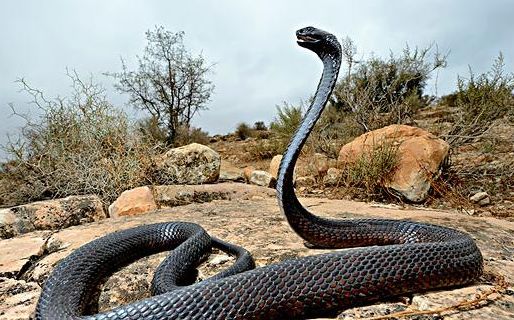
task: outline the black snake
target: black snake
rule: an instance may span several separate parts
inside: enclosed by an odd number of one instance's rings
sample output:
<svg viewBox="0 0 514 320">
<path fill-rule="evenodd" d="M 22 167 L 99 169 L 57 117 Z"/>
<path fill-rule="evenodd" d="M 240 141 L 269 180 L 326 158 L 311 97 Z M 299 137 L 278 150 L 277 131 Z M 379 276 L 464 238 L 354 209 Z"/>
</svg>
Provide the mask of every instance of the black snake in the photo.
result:
<svg viewBox="0 0 514 320">
<path fill-rule="evenodd" d="M 322 111 L 335 84 L 341 61 L 341 48 L 335 36 L 311 26 L 297 31 L 298 44 L 315 52 L 324 63 L 323 73 L 314 99 L 283 157 L 277 184 L 278 202 L 292 228 L 311 245 L 324 248 L 365 247 L 290 260 L 232 275 L 254 265 L 247 251 L 212 238 L 198 225 L 183 222 L 148 225 L 113 233 L 89 243 L 75 251 L 58 265 L 45 283 L 36 311 L 36 319 L 283 319 L 334 316 L 338 312 L 351 306 L 367 304 L 389 297 L 436 288 L 470 284 L 482 274 L 482 256 L 474 241 L 467 234 L 440 226 L 404 221 L 373 219 L 345 220 L 331 220 L 314 216 L 300 204 L 294 192 L 292 175 L 296 161 L 303 145 Z M 154 284 L 156 295 L 100 314 L 82 316 L 100 279 L 122 265 L 146 255 L 175 247 Z M 233 252 L 239 256 L 235 269 L 220 277 L 188 286 L 174 286 L 184 280 L 213 241 L 215 245 Z M 169 292 L 167 286 L 175 288 Z"/>
</svg>

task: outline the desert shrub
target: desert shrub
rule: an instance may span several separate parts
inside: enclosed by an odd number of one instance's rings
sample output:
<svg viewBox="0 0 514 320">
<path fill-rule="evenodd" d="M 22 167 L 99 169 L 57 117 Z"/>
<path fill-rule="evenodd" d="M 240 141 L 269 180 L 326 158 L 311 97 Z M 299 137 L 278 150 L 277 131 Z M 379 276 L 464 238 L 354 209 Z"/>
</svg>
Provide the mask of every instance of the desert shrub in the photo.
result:
<svg viewBox="0 0 514 320">
<path fill-rule="evenodd" d="M 264 122 L 262 121 L 258 121 L 254 123 L 254 125 L 253 129 L 257 131 L 264 131 L 268 130 L 268 129 Z"/>
<path fill-rule="evenodd" d="M 173 146 L 176 147 L 183 146 L 192 143 L 197 143 L 205 145 L 209 143 L 209 137 L 208 133 L 204 131 L 200 128 L 192 127 L 187 127 L 183 125 L 178 127 L 176 133 L 176 137 Z"/>
<path fill-rule="evenodd" d="M 277 115 L 270 125 L 270 128 L 272 132 L 277 138 L 289 140 L 299 126 L 303 116 L 302 105 L 296 106 L 284 102 L 282 106 L 276 106 L 277 111 Z"/>
<path fill-rule="evenodd" d="M 146 141 L 151 144 L 163 144 L 163 145 L 167 143 L 167 137 L 168 135 L 167 130 L 163 129 L 159 124 L 157 117 L 150 116 L 152 117 L 145 118 L 138 121 L 136 126 L 141 133 L 142 137 Z"/>
<path fill-rule="evenodd" d="M 341 185 L 348 187 L 364 190 L 366 195 L 371 197 L 382 194 L 386 191 L 385 185 L 391 178 L 395 171 L 399 161 L 398 146 L 394 141 L 388 141 L 375 144 L 371 149 L 364 152 L 354 161 L 345 165 L 342 169 Z"/>
<path fill-rule="evenodd" d="M 282 154 L 284 152 L 284 148 L 283 141 L 275 138 L 268 139 L 262 139 L 255 141 L 255 143 L 250 144 L 245 147 L 245 150 L 251 158 L 251 160 L 262 160 L 274 158 L 273 157 L 278 154 Z"/>
<path fill-rule="evenodd" d="M 451 93 L 441 97 L 438 102 L 437 105 L 444 106 L 451 108 L 453 108 L 457 106 L 457 93 Z"/>
<path fill-rule="evenodd" d="M 253 129 L 246 123 L 242 122 L 237 125 L 237 127 L 235 133 L 238 138 L 242 140 L 246 140 L 248 138 L 253 137 Z"/>
<path fill-rule="evenodd" d="M 489 130 L 494 123 L 494 121 L 510 114 L 514 114 L 514 74 L 510 73 L 506 74 L 504 70 L 505 66 L 503 56 L 501 52 L 495 60 L 491 69 L 489 72 L 476 76 L 470 68 L 470 76 L 468 80 L 459 76 L 457 85 L 458 87 L 455 98 L 455 105 L 459 110 L 454 119 L 454 125 L 450 132 L 444 136 L 451 146 L 456 146 L 474 140 L 482 135 Z"/>
<path fill-rule="evenodd" d="M 72 95 L 64 98 L 46 99 L 41 91 L 30 87 L 23 79 L 19 81 L 23 90 L 33 98 L 33 103 L 39 110 L 40 117 L 33 121 L 27 116 L 23 116 L 26 122 L 17 140 L 11 140 L 4 148 L 10 159 L 3 167 L 1 183 L 7 191 L 2 193 L 2 203 L 12 205 L 38 200 L 81 194 L 98 194 L 106 204 L 115 199 L 122 191 L 145 183 L 145 171 L 151 164 L 151 157 L 153 150 L 142 138 L 139 132 L 131 127 L 126 115 L 108 102 L 104 94 L 104 89 L 90 78 L 84 81 L 74 72 L 70 72 L 69 76 L 72 83 Z"/>
<path fill-rule="evenodd" d="M 302 111 L 303 107 L 302 105 L 296 106 L 284 102 L 282 106 L 276 106 L 277 111 L 277 115 L 270 125 L 270 129 L 272 137 L 275 141 L 275 145 L 278 154 L 282 154 L 285 150 L 292 136 L 296 131 L 301 122 L 303 115 Z"/>
<path fill-rule="evenodd" d="M 322 153 L 326 155 L 330 158 L 337 158 L 340 150 L 341 146 L 351 141 L 356 137 L 364 133 L 361 126 L 359 126 L 355 118 L 355 114 L 348 112 L 344 112 L 330 104 L 325 109 L 309 138 L 308 143 L 316 153 Z"/>
<path fill-rule="evenodd" d="M 422 94 L 427 81 L 434 70 L 445 67 L 446 63 L 446 57 L 440 55 L 437 51 L 432 54 L 433 62 L 428 62 L 429 56 L 433 51 L 431 46 L 423 49 L 406 47 L 398 57 L 391 53 L 388 59 L 374 57 L 361 61 L 356 61 L 355 56 L 357 51 L 351 39 L 347 38 L 342 41 L 343 54 L 346 64 L 347 72 L 338 83 L 331 98 L 332 105 L 345 112 L 353 111 L 355 119 L 364 131 L 371 131 L 392 124 L 410 123 L 417 110 L 426 105 L 428 101 Z"/>
</svg>

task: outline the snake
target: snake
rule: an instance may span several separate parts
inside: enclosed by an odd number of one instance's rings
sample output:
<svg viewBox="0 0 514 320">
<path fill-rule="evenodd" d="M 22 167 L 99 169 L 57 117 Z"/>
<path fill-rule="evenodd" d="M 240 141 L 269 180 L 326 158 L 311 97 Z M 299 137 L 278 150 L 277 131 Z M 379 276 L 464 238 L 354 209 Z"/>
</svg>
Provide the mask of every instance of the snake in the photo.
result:
<svg viewBox="0 0 514 320">
<path fill-rule="evenodd" d="M 469 285 L 478 280 L 483 273 L 483 257 L 473 238 L 465 232 L 441 226 L 404 220 L 363 218 L 359 219 L 331 219 L 318 216 L 303 207 L 295 193 L 293 178 L 294 167 L 303 146 L 326 105 L 336 82 L 341 63 L 341 45 L 334 34 L 312 27 L 305 27 L 295 32 L 298 45 L 316 53 L 323 64 L 323 71 L 313 99 L 282 157 L 278 173 L 276 188 L 279 207 L 291 227 L 309 246 L 332 249 L 326 253 L 292 259 L 256 268 L 248 251 L 209 236 L 201 226 L 187 222 L 172 222 L 144 225 L 112 233 L 88 243 L 73 252 L 59 263 L 45 282 L 36 307 L 35 319 L 243 319 L 300 319 L 337 316 L 340 312 L 352 307 L 372 304 L 387 299 L 435 289 Z M 154 276 L 154 295 L 101 313 L 93 313 L 87 310 L 92 298 L 102 279 L 129 262 L 151 254 L 167 250 L 172 250 Z M 236 255 L 236 263 L 222 275 L 195 283 L 190 281 L 192 271 L 212 245 Z"/>
</svg>

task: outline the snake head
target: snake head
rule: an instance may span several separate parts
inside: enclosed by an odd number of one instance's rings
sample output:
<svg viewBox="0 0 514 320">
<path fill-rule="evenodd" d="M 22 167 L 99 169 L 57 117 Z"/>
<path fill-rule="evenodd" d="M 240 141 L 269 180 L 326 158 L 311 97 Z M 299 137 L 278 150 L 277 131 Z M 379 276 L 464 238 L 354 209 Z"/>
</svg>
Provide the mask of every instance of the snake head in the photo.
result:
<svg viewBox="0 0 514 320">
<path fill-rule="evenodd" d="M 296 31 L 297 43 L 301 46 L 315 52 L 320 56 L 332 53 L 336 54 L 341 52 L 341 47 L 335 36 L 325 31 L 309 26 Z"/>
</svg>

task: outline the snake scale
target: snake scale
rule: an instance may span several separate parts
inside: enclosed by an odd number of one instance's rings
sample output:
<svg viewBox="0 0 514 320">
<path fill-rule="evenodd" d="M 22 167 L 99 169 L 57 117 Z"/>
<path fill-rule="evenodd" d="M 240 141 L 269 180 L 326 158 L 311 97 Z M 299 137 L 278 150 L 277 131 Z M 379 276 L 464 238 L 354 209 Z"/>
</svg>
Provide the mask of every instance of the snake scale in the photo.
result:
<svg viewBox="0 0 514 320">
<path fill-rule="evenodd" d="M 341 61 L 341 46 L 334 35 L 308 26 L 296 32 L 299 45 L 316 53 L 323 62 L 323 73 L 313 100 L 283 157 L 277 181 L 277 193 L 279 205 L 292 228 L 310 245 L 326 248 L 362 247 L 291 260 L 246 271 L 253 266 L 253 260 L 245 250 L 210 237 L 199 225 L 183 222 L 175 222 L 147 225 L 113 233 L 88 243 L 75 251 L 57 266 L 46 281 L 36 309 L 36 319 L 302 319 L 312 317 L 332 316 L 349 307 L 368 304 L 391 297 L 437 288 L 465 285 L 477 280 L 483 271 L 482 255 L 471 237 L 463 232 L 439 226 L 399 220 L 373 219 L 336 220 L 321 218 L 311 213 L 300 204 L 294 192 L 293 181 L 293 170 L 301 149 L 328 100 L 336 81 Z M 147 255 L 174 248 L 154 280 L 154 296 L 98 314 L 84 315 L 99 281 L 124 264 Z M 211 244 L 230 251 L 238 256 L 234 269 L 221 276 L 188 286 L 185 279 Z"/>
</svg>

